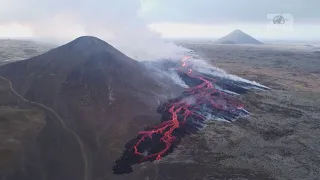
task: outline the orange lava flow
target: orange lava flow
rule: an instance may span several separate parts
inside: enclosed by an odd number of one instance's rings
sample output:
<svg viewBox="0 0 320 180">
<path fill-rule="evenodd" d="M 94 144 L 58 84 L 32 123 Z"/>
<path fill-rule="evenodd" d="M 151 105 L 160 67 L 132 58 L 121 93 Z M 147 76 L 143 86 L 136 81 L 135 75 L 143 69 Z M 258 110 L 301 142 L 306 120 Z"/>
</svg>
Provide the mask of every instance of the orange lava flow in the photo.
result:
<svg viewBox="0 0 320 180">
<path fill-rule="evenodd" d="M 215 80 L 210 78 L 193 75 L 191 69 L 188 69 L 186 75 L 192 78 L 197 79 L 202 82 L 198 85 L 187 89 L 186 92 L 194 97 L 194 102 L 192 104 L 182 99 L 177 102 L 169 103 L 167 107 L 168 111 L 170 114 L 170 119 L 164 121 L 160 124 L 154 126 L 149 130 L 139 132 L 139 138 L 133 147 L 135 155 L 141 156 L 140 163 L 150 158 L 154 158 L 159 161 L 168 151 L 172 146 L 177 137 L 173 135 L 175 130 L 176 130 L 182 126 L 188 121 L 188 117 L 193 116 L 193 121 L 203 123 L 207 118 L 197 112 L 202 104 L 209 104 L 211 107 L 221 111 L 227 110 L 230 105 L 237 107 L 242 107 L 243 105 L 232 98 L 228 97 L 222 92 L 217 89 L 214 85 Z M 156 135 L 161 136 L 160 143 L 163 143 L 165 146 L 157 152 L 150 154 L 146 154 L 143 152 L 139 152 L 139 147 L 143 141 L 149 138 L 152 138 Z M 191 57 L 184 57 L 182 61 L 182 68 L 188 67 L 186 61 Z M 221 103 L 221 101 L 226 102 L 228 103 Z"/>
</svg>

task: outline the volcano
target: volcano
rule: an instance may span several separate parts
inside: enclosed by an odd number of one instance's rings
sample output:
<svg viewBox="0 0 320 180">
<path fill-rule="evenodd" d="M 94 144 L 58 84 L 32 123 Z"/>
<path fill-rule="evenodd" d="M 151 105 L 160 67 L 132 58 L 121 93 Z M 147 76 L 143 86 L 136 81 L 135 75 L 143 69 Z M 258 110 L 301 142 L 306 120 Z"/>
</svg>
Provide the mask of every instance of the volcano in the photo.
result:
<svg viewBox="0 0 320 180">
<path fill-rule="evenodd" d="M 263 44 L 263 43 L 257 40 L 251 36 L 238 29 L 235 30 L 223 37 L 217 40 L 219 41 L 216 42 L 223 44 Z"/>
<path fill-rule="evenodd" d="M 96 179 L 100 177 L 106 177 L 108 173 L 107 169 L 112 169 L 113 162 L 120 149 L 124 146 L 126 140 L 134 136 L 142 127 L 157 123 L 160 117 L 155 110 L 160 102 L 164 102 L 168 99 L 177 96 L 183 89 L 179 86 L 174 84 L 171 80 L 163 78 L 159 79 L 152 76 L 150 71 L 142 64 L 128 57 L 107 43 L 95 37 L 85 36 L 76 39 L 66 44 L 35 57 L 5 65 L 0 67 L 0 76 L 12 83 L 13 89 L 33 107 L 44 111 L 46 115 L 46 123 L 34 140 L 33 146 L 29 145 L 26 149 L 26 155 L 17 160 L 15 166 L 2 178 L 16 180 L 28 178 L 35 180 L 45 178 L 55 180 L 65 180 Z M 25 162 L 20 164 L 21 158 Z"/>
<path fill-rule="evenodd" d="M 40 120 L 30 130 L 37 129 L 30 136 L 21 153 L 7 170 L 0 178 L 11 180 L 31 179 L 36 180 L 44 179 L 53 180 L 94 180 L 118 178 L 129 179 L 125 177 L 116 175 L 132 173 L 134 165 L 149 161 L 153 162 L 169 155 L 185 136 L 196 133 L 203 129 L 208 121 L 217 120 L 232 122 L 240 117 L 249 115 L 238 96 L 252 89 L 269 89 L 266 87 L 228 74 L 216 68 L 211 67 L 191 54 L 184 57 L 180 60 L 165 60 L 145 62 L 138 62 L 128 57 L 107 43 L 97 38 L 86 36 L 76 39 L 64 45 L 33 58 L 5 65 L 0 67 L 0 84 L 6 83 L 6 90 L 17 97 L 13 106 L 19 105 L 19 109 L 14 111 L 11 106 L 4 110 L 20 113 L 27 117 L 33 114 Z M 6 100 L 1 98 L 0 105 L 9 105 Z M 27 107 L 27 112 L 21 111 Z M 5 116 L 12 117 L 10 113 Z"/>
</svg>

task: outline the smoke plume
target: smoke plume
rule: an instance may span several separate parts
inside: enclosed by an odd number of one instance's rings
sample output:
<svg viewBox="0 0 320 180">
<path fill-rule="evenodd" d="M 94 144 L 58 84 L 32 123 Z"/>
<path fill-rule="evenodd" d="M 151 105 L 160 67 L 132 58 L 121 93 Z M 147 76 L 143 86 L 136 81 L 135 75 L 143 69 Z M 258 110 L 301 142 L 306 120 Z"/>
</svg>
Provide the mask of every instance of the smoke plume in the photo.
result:
<svg viewBox="0 0 320 180">
<path fill-rule="evenodd" d="M 150 31 L 143 19 L 143 13 L 149 9 L 145 6 L 143 1 L 135 0 L 106 0 L 78 1 L 72 0 L 68 1 L 58 0 L 45 0 L 41 1 L 33 0 L 28 1 L 18 0 L 9 1 L 0 1 L 0 25 L 5 25 L 14 22 L 28 28 L 33 33 L 31 38 L 58 44 L 65 43 L 77 37 L 84 35 L 89 35 L 98 37 L 106 41 L 127 55 L 137 60 L 150 60 L 166 58 L 178 58 L 186 49 L 177 46 L 172 43 L 166 42 L 160 37 L 160 35 Z"/>
</svg>

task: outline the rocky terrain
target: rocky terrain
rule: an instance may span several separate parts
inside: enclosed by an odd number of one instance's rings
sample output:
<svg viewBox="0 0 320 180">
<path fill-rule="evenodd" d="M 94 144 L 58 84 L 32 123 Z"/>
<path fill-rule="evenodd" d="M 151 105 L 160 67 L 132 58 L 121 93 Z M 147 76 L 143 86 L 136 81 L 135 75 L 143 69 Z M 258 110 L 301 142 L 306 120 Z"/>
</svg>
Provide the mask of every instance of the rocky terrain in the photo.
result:
<svg viewBox="0 0 320 180">
<path fill-rule="evenodd" d="M 302 180 L 317 180 L 320 175 L 319 139 L 320 135 L 320 71 L 320 54 L 311 49 L 291 48 L 267 45 L 256 46 L 205 44 L 183 44 L 193 50 L 215 66 L 219 67 L 233 74 L 256 81 L 273 89 L 269 91 L 251 91 L 241 97 L 251 115 L 234 123 L 213 121 L 202 131 L 184 139 L 173 153 L 159 161 L 134 165 L 134 173 L 126 175 L 112 175 L 112 163 L 120 155 L 126 141 L 147 125 L 153 124 L 160 119 L 154 109 L 158 103 L 152 99 L 174 97 L 181 90 L 166 81 L 159 82 L 146 76 L 142 84 L 140 78 L 144 74 L 134 74 L 144 68 L 132 62 L 127 57 L 98 40 L 89 38 L 78 40 L 40 56 L 0 67 L 0 75 L 12 81 L 14 90 L 29 101 L 25 102 L 20 97 L 9 94 L 14 94 L 6 80 L 0 78 L 0 87 L 1 159 L 0 167 L 2 179 L 17 180 L 28 178 L 35 179 L 61 180 L 65 179 L 104 180 L 110 179 L 121 180 L 162 180 L 173 179 L 196 180 L 246 180 L 269 179 L 287 180 L 291 179 Z M 98 48 L 107 46 L 108 52 Z M 83 51 L 88 44 L 93 47 Z M 146 95 L 149 90 L 155 93 Z M 91 56 L 98 52 L 99 56 Z M 71 62 L 65 67 L 66 61 Z"/>
<path fill-rule="evenodd" d="M 43 53 L 49 50 L 54 47 L 54 45 L 43 43 L 25 40 L 2 39 L 0 39 L 0 40 L 0 65 L 2 64 L 6 64 L 6 63 L 19 60 L 23 60 Z"/>
<path fill-rule="evenodd" d="M 320 71 L 319 55 L 309 50 L 295 49 L 275 45 L 262 47 L 226 45 L 190 45 L 185 45 L 204 57 L 215 66 L 222 68 L 234 74 L 259 82 L 273 89 L 269 91 L 253 91 L 242 97 L 248 110 L 252 113 L 250 117 L 241 120 L 233 124 L 214 122 L 207 127 L 200 135 L 196 135 L 190 139 L 191 143 L 202 142 L 202 149 L 192 149 L 182 148 L 179 156 L 183 155 L 189 157 L 190 162 L 196 163 L 200 160 L 194 160 L 193 151 L 207 164 L 218 164 L 232 168 L 238 168 L 264 172 L 274 179 L 294 179 L 315 180 L 320 177 L 320 148 L 319 144 L 320 128 Z M 210 154 L 201 157 L 202 153 Z"/>
</svg>

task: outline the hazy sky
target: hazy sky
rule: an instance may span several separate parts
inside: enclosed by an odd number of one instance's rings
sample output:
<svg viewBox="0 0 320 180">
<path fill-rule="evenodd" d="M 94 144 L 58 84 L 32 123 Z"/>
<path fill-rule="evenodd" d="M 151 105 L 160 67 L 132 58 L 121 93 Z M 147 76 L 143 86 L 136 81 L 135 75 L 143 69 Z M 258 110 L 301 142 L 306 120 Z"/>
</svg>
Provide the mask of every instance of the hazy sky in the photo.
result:
<svg viewBox="0 0 320 180">
<path fill-rule="evenodd" d="M 319 9 L 320 5 L 320 0 L 157 0 L 146 0 L 143 6 L 145 6 L 144 19 L 151 24 L 152 29 L 162 33 L 165 37 L 220 37 L 235 29 L 240 29 L 258 38 L 285 39 L 320 39 L 320 13 Z M 272 19 L 277 14 L 283 14 L 287 20 L 287 25 L 282 26 L 270 24 Z M 182 28 L 187 31 L 181 31 Z"/>
<path fill-rule="evenodd" d="M 226 34 L 235 29 L 240 29 L 249 34 L 259 39 L 273 39 L 320 40 L 320 0 L 85 0 L 0 0 L 0 37 L 21 37 L 44 38 L 52 40 L 68 40 L 83 35 L 94 35 L 119 45 L 134 43 L 138 48 L 142 49 L 151 42 L 159 41 L 160 36 L 167 38 L 217 38 Z M 285 26 L 276 26 L 271 23 L 273 16 L 281 13 L 286 18 L 286 22 Z"/>
<path fill-rule="evenodd" d="M 235 29 L 241 29 L 259 38 L 307 39 L 320 38 L 319 30 L 320 22 L 320 0 L 236 0 L 130 0 L 67 0 L 69 1 L 61 0 L 0 0 L 0 36 L 4 37 L 9 36 L 59 36 L 63 37 L 76 36 L 83 34 L 102 34 L 108 37 L 114 36 L 118 28 L 131 28 L 134 30 L 139 26 L 139 31 L 146 27 L 154 31 L 158 32 L 164 37 L 176 38 L 185 37 L 189 38 L 196 37 L 219 37 Z M 288 27 L 273 27 L 269 24 L 271 20 L 268 14 L 283 14 L 288 16 Z"/>
<path fill-rule="evenodd" d="M 258 37 L 265 38 L 277 38 L 283 36 L 284 39 L 289 38 L 306 39 L 320 38 L 319 30 L 320 22 L 320 0 L 210 0 L 86 0 L 27 0 L 0 0 L 0 36 L 44 36 L 48 35 L 69 37 L 74 34 L 75 36 L 86 33 L 103 34 L 106 36 L 112 36 L 113 26 L 132 28 L 147 26 L 153 30 L 159 32 L 165 37 L 218 37 L 227 33 L 235 28 L 239 28 Z M 267 18 L 267 14 L 282 14 L 291 14 L 289 21 L 293 22 L 293 31 L 291 27 L 272 27 L 268 29 L 268 24 L 271 20 Z"/>
</svg>

